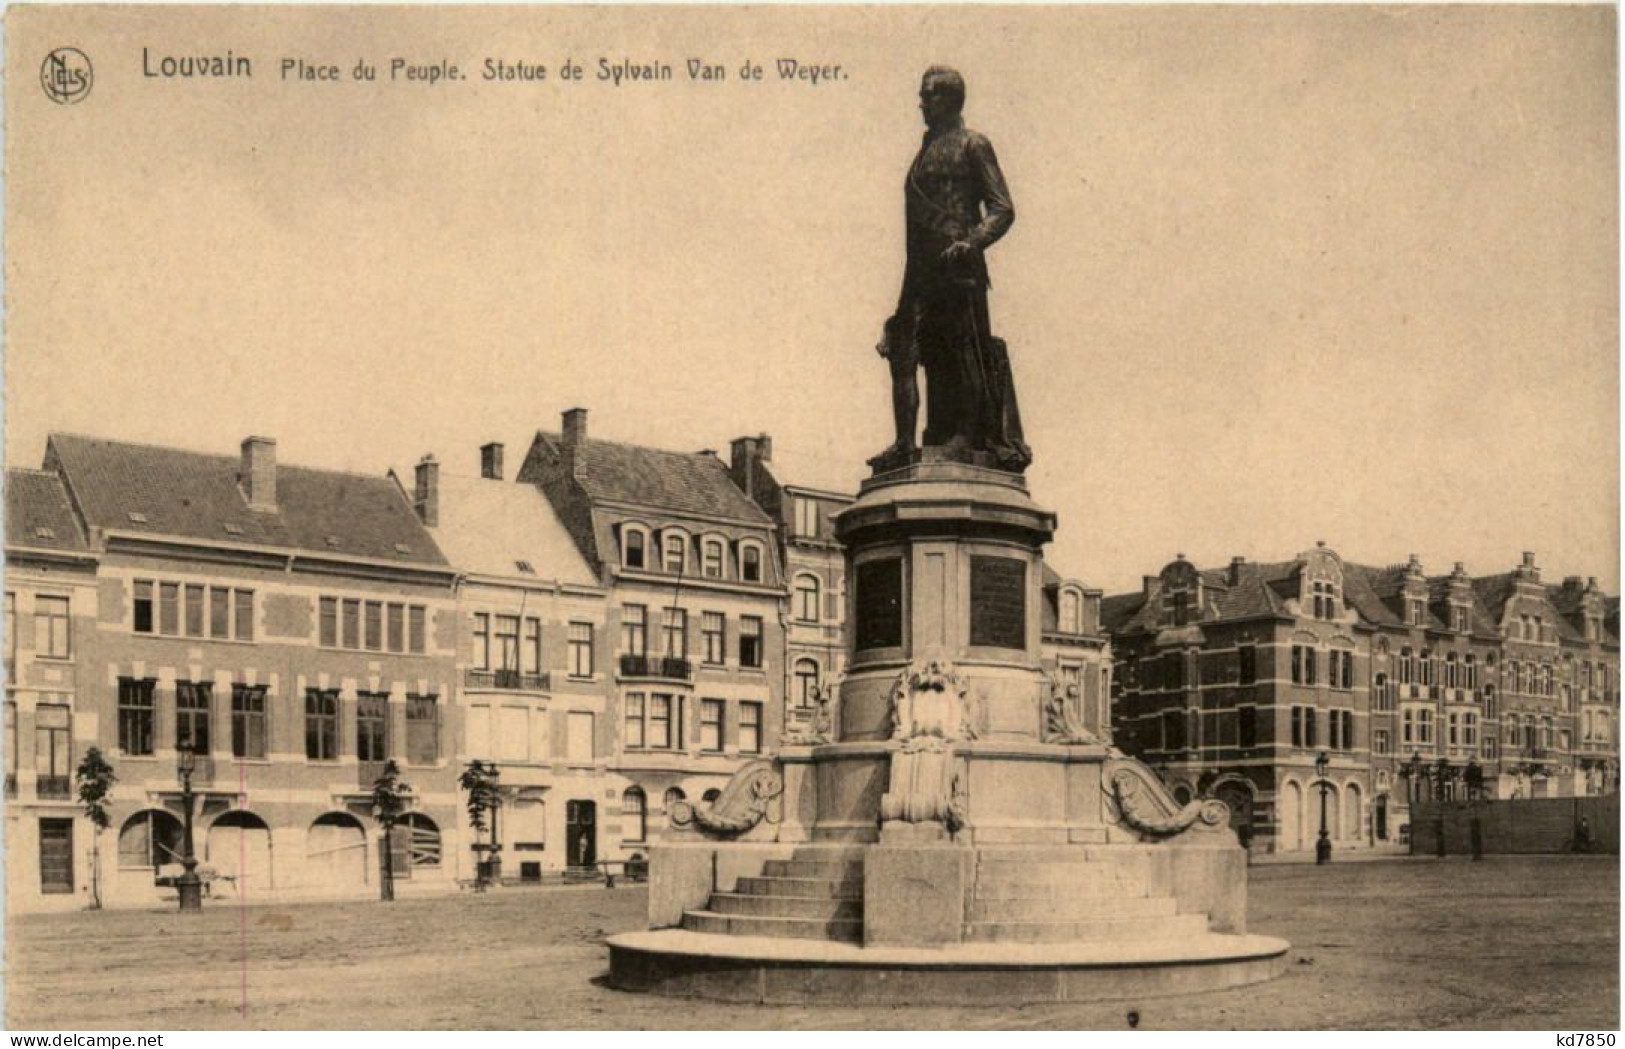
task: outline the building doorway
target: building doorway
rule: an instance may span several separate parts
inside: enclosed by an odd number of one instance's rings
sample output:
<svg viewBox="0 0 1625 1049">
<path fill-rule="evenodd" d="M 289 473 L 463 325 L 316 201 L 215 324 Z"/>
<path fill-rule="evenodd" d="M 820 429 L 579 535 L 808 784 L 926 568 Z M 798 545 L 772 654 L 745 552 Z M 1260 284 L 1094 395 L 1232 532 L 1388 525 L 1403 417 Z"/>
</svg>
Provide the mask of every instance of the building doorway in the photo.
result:
<svg viewBox="0 0 1625 1049">
<path fill-rule="evenodd" d="M 596 865 L 596 805 L 594 801 L 580 800 L 571 800 L 566 802 L 566 832 L 567 862 L 570 866 L 589 867 Z"/>
<path fill-rule="evenodd" d="M 41 892 L 45 894 L 72 894 L 74 890 L 73 849 L 73 820 L 61 818 L 42 818 L 39 823 L 40 875 Z"/>
<path fill-rule="evenodd" d="M 1377 840 L 1384 841 L 1388 838 L 1387 822 L 1388 812 L 1388 796 L 1384 794 L 1377 797 L 1373 806 L 1374 833 Z"/>
</svg>

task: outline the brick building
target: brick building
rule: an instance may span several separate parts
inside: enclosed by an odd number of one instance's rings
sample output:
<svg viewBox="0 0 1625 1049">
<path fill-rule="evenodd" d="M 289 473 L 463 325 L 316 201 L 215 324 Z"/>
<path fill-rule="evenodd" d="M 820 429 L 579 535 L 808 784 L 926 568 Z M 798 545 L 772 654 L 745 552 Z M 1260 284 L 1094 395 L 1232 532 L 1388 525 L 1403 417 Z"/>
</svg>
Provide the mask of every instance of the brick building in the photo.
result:
<svg viewBox="0 0 1625 1049">
<path fill-rule="evenodd" d="M 1472 578 L 1459 563 L 1449 575 L 1428 577 L 1417 559 L 1385 568 L 1348 564 L 1322 544 L 1287 562 L 1257 564 L 1237 558 L 1225 569 L 1200 570 L 1181 557 L 1145 579 L 1140 593 L 1107 597 L 1102 610 L 1115 648 L 1114 715 L 1119 743 L 1163 772 L 1180 798 L 1210 793 L 1231 803 L 1238 831 L 1264 851 L 1310 850 L 1319 830 L 1320 782 L 1314 768 L 1317 755 L 1327 754 L 1327 827 L 1332 840 L 1350 848 L 1397 840 L 1414 790 L 1460 792 L 1469 762 L 1480 766 L 1490 796 L 1558 796 L 1618 789 L 1618 639 L 1607 626 L 1607 600 L 1592 583 L 1544 587 L 1531 554 L 1508 575 Z"/>
<path fill-rule="evenodd" d="M 784 725 L 784 574 L 776 548 L 773 521 L 730 480 L 727 466 L 713 452 L 683 453 L 590 439 L 585 408 L 565 411 L 560 434 L 536 433 L 517 478 L 542 491 L 608 597 L 603 653 L 609 708 L 609 768 L 625 781 L 618 794 L 603 793 L 608 811 L 582 807 L 573 818 L 597 820 L 607 859 L 632 855 L 669 830 L 668 811 L 673 801 L 713 797 L 744 762 L 775 747 Z"/>
<path fill-rule="evenodd" d="M 253 898 L 376 893 L 377 846 L 367 793 L 386 759 L 397 759 L 417 793 L 396 847 L 402 892 L 451 883 L 459 804 L 446 708 L 453 691 L 457 634 L 452 571 L 392 480 L 277 464 L 274 440 L 250 437 L 235 458 L 60 434 L 50 437 L 42 471 L 10 471 L 8 499 L 20 502 L 8 527 L 7 614 L 34 618 L 33 636 L 18 636 L 6 716 L 15 742 L 33 737 L 34 747 L 7 755 L 17 788 L 8 801 L 10 902 L 20 910 L 83 899 L 92 839 L 65 780 L 87 746 L 98 745 L 115 769 L 111 828 L 98 844 L 102 892 L 110 904 L 157 901 L 156 876 L 180 871 L 182 813 L 175 756 L 182 747 L 198 752 L 195 847 L 213 891 Z"/>
</svg>

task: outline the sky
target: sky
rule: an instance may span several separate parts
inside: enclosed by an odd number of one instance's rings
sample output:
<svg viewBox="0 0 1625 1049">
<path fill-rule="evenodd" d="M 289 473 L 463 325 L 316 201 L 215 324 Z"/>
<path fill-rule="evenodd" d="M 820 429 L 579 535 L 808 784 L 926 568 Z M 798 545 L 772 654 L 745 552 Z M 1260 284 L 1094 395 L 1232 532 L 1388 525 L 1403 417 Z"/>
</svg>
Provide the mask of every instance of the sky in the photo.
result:
<svg viewBox="0 0 1625 1049">
<path fill-rule="evenodd" d="M 934 62 L 957 66 L 968 80 L 967 123 L 992 139 L 1015 200 L 1016 225 L 989 254 L 993 327 L 1009 343 L 1033 465 L 1027 475 L 1035 499 L 1060 515 L 1050 564 L 1112 594 L 1182 553 L 1201 564 L 1286 559 L 1322 540 L 1350 560 L 1384 565 L 1418 553 L 1429 573 L 1506 571 L 1532 549 L 1549 579 L 1588 574 L 1619 590 L 1618 233 L 1615 14 L 1606 7 L 1277 8 L 1259 7 L 909 8 L 10 9 L 7 24 L 5 436 L 7 465 L 35 467 L 55 429 L 233 455 L 246 434 L 275 436 L 281 461 L 381 474 L 433 452 L 450 469 L 474 473 L 481 443 L 504 441 L 511 470 L 538 429 L 556 431 L 562 409 L 588 407 L 591 436 L 683 450 L 726 449 L 730 437 L 769 432 L 781 480 L 852 491 L 892 435 L 886 367 L 872 349 L 902 278 L 902 176 L 919 143 L 918 76 Z M 95 86 L 80 104 L 57 105 L 37 87 L 44 54 L 68 42 L 91 57 Z M 166 55 L 249 55 L 251 79 L 144 77 Z M 388 79 L 390 57 L 459 63 L 469 79 L 432 85 Z M 672 81 L 614 85 L 597 80 L 598 60 L 671 63 Z M 483 82 L 485 57 L 547 65 L 543 83 Z M 337 85 L 280 80 L 283 57 L 340 66 Z M 778 80 L 777 58 L 841 66 L 818 84 Z M 689 83 L 685 59 L 722 63 L 727 81 Z M 378 65 L 378 81 L 349 80 L 358 59 Z M 580 83 L 557 77 L 566 57 L 583 67 Z M 747 59 L 765 67 L 760 83 L 737 78 Z"/>
</svg>

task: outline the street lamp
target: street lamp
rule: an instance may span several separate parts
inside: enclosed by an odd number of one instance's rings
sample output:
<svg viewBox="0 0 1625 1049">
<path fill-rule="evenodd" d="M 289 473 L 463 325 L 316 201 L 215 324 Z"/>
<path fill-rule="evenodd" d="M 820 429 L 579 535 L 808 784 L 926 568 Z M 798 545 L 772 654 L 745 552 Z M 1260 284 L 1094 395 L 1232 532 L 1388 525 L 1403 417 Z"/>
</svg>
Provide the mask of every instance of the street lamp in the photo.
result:
<svg viewBox="0 0 1625 1049">
<path fill-rule="evenodd" d="M 201 910 L 202 884 L 196 871 L 197 863 L 194 848 L 193 821 L 194 796 L 192 778 L 196 768 L 197 755 L 189 742 L 177 752 L 177 770 L 182 782 L 182 799 L 184 810 L 183 873 L 176 881 L 179 897 L 179 909 L 183 912 Z"/>
<path fill-rule="evenodd" d="M 1319 836 L 1316 846 L 1316 865 L 1323 865 L 1331 862 L 1332 846 L 1328 833 L 1327 816 L 1327 801 L 1330 785 L 1327 776 L 1329 765 L 1329 755 L 1322 750 L 1315 762 L 1315 770 L 1319 780 L 1320 798 L 1320 823 Z"/>
<path fill-rule="evenodd" d="M 1470 808 L 1470 834 L 1471 854 L 1474 861 L 1482 861 L 1483 851 L 1482 829 L 1478 803 L 1482 796 L 1483 788 L 1483 771 L 1475 759 L 1470 759 L 1465 771 L 1465 782 Z"/>
<path fill-rule="evenodd" d="M 1452 771 L 1448 761 L 1442 754 L 1435 764 L 1434 791 L 1437 814 L 1436 839 L 1436 857 L 1443 858 L 1447 853 L 1444 803 Z"/>
</svg>

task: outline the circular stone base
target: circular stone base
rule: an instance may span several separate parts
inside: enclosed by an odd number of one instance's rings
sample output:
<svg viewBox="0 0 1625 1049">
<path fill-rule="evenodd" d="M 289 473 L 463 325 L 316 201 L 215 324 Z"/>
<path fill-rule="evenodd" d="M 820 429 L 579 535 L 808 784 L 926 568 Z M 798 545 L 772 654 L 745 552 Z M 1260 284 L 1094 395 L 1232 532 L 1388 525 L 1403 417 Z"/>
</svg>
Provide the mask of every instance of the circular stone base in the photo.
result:
<svg viewBox="0 0 1625 1049">
<path fill-rule="evenodd" d="M 1272 937 L 1210 934 L 1168 942 L 1117 942 L 1041 944 L 966 944 L 940 949 L 865 947 L 853 943 L 705 934 L 669 928 L 611 936 L 609 984 L 619 989 L 666 995 L 769 1004 L 1009 1004 L 1113 999 L 1203 992 L 1255 983 L 1283 974 L 1289 943 Z"/>
</svg>

